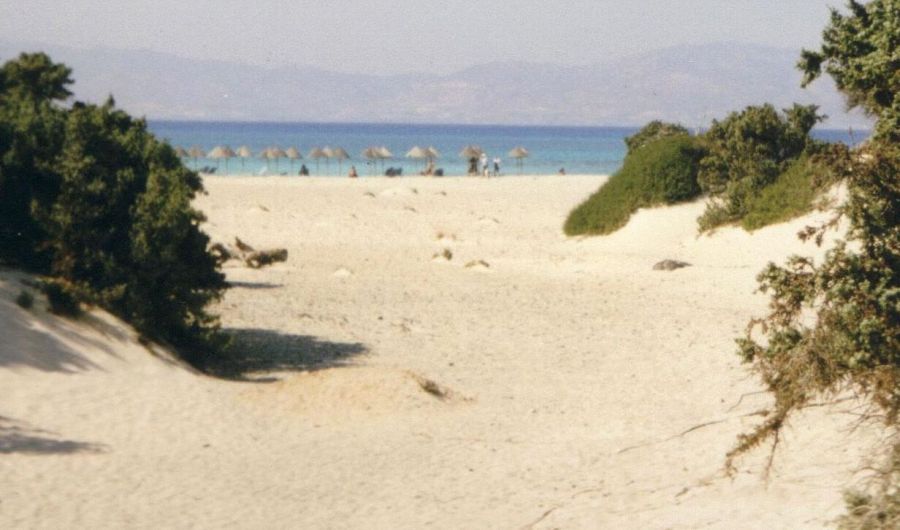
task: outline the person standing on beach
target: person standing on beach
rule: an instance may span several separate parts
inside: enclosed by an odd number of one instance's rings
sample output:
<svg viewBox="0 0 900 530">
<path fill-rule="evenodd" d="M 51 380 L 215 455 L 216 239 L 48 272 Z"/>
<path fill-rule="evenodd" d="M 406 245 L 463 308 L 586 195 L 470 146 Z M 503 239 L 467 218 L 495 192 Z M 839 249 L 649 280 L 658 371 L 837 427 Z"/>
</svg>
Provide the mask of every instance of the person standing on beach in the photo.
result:
<svg viewBox="0 0 900 530">
<path fill-rule="evenodd" d="M 493 174 L 495 177 L 500 175 L 500 166 L 501 160 L 498 156 L 493 159 Z"/>
<path fill-rule="evenodd" d="M 488 163 L 488 158 L 486 153 L 482 153 L 480 158 L 481 164 L 481 170 L 482 174 L 485 178 L 489 176 Z"/>
</svg>

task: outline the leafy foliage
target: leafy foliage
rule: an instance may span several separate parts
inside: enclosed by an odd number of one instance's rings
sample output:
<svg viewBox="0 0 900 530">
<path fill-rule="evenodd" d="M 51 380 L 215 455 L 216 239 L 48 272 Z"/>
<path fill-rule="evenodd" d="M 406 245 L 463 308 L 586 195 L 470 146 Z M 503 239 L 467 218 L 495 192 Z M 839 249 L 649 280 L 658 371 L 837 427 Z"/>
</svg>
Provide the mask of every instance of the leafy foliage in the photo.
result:
<svg viewBox="0 0 900 530">
<path fill-rule="evenodd" d="M 199 177 L 184 167 L 170 146 L 153 137 L 143 120 L 135 120 L 115 107 L 111 99 L 101 106 L 76 103 L 68 110 L 57 103 L 68 95 L 69 69 L 51 62 L 44 54 L 25 55 L 3 66 L 0 88 L 0 260 L 59 278 L 59 291 L 102 306 L 132 323 L 143 334 L 181 346 L 201 349 L 216 345 L 216 319 L 206 312 L 205 306 L 220 295 L 226 284 L 214 258 L 207 250 L 208 238 L 199 228 L 203 215 L 191 207 L 191 201 L 202 189 Z"/>
<path fill-rule="evenodd" d="M 807 85 L 820 76 L 823 70 L 834 79 L 839 90 L 843 92 L 847 99 L 848 107 L 860 107 L 868 114 L 877 118 L 875 137 L 890 141 L 900 141 L 900 54 L 897 49 L 900 42 L 900 0 L 873 0 L 864 4 L 851 0 L 848 4 L 849 13 L 845 15 L 832 8 L 830 21 L 823 33 L 823 43 L 819 51 L 803 50 L 798 66 L 804 73 L 803 86 Z"/>
<path fill-rule="evenodd" d="M 900 414 L 900 147 L 897 143 L 898 64 L 896 45 L 900 37 L 900 4 L 895 0 L 875 0 L 865 5 L 850 1 L 850 14 L 845 17 L 834 10 L 821 53 L 804 51 L 800 66 L 806 73 L 807 83 L 819 75 L 824 64 L 850 102 L 877 116 L 875 137 L 863 150 L 833 149 L 829 166 L 849 183 L 850 200 L 837 211 L 850 222 L 846 238 L 838 242 L 818 265 L 808 258 L 793 256 L 783 268 L 771 263 L 759 276 L 761 291 L 771 292 L 770 315 L 750 322 L 746 336 L 738 340 L 740 356 L 758 372 L 775 399 L 775 407 L 755 430 L 741 437 L 728 460 L 777 436 L 788 417 L 814 399 L 849 390 L 869 400 L 875 409 L 864 418 L 881 418 L 892 433 L 892 443 L 884 467 L 875 473 L 867 491 L 846 494 L 847 512 L 839 521 L 841 528 L 896 528 L 900 522 L 900 432 L 897 425 Z M 837 223 L 838 216 L 831 223 L 804 231 L 801 236 L 821 242 L 823 231 Z"/>
<path fill-rule="evenodd" d="M 564 225 L 564 230 L 568 235 L 585 234 L 608 234 L 623 226 L 638 208 L 660 204 L 669 204 L 692 199 L 700 193 L 696 178 L 699 162 L 703 154 L 695 139 L 686 135 L 676 135 L 657 139 L 630 152 L 626 157 L 622 168 L 615 174 L 595 193 L 570 213 Z"/>
<path fill-rule="evenodd" d="M 708 154 L 701 160 L 698 181 L 702 190 L 710 195 L 711 199 L 706 211 L 699 220 L 701 230 L 707 230 L 726 223 L 736 222 L 748 214 L 748 202 L 763 189 L 771 184 L 805 151 L 814 144 L 808 133 L 814 125 L 825 117 L 817 114 L 817 105 L 804 106 L 796 104 L 779 115 L 772 105 L 767 104 L 760 106 L 751 106 L 740 112 L 733 112 L 722 121 L 715 120 L 703 137 Z"/>
<path fill-rule="evenodd" d="M 804 154 L 792 163 L 784 172 L 777 176 L 774 182 L 748 198 L 747 205 L 747 212 L 740 221 L 743 228 L 749 231 L 756 230 L 765 226 L 786 221 L 809 212 L 816 198 L 824 189 L 823 185 L 831 181 L 823 178 L 828 173 L 818 159 Z"/>
<path fill-rule="evenodd" d="M 667 123 L 657 120 L 650 122 L 633 135 L 625 138 L 625 141 L 629 154 L 638 148 L 661 138 L 672 136 L 688 136 L 689 132 L 686 128 L 678 124 Z"/>
</svg>

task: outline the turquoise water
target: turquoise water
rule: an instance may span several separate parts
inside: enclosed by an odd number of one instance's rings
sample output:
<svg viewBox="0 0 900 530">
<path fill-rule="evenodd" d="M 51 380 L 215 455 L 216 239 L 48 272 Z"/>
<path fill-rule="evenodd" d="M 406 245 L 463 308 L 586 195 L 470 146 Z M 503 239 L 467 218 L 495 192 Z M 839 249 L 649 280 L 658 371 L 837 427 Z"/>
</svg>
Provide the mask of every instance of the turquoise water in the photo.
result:
<svg viewBox="0 0 900 530">
<path fill-rule="evenodd" d="M 305 157 L 291 164 L 287 159 L 267 162 L 255 156 L 246 160 L 232 159 L 227 164 L 204 158 L 187 160 L 189 167 L 218 166 L 215 174 L 297 174 L 302 162 L 313 175 L 346 175 L 350 165 L 355 165 L 361 176 L 381 174 L 386 167 L 402 168 L 404 175 L 416 174 L 423 169 L 423 162 L 404 157 L 413 146 L 433 146 L 442 154 L 435 164 L 449 176 L 464 175 L 467 171 L 467 161 L 459 156 L 459 152 L 470 143 L 480 146 L 491 160 L 495 157 L 501 158 L 501 175 L 512 175 L 520 173 L 515 161 L 506 155 L 515 146 L 524 146 L 531 155 L 523 161 L 523 173 L 528 174 L 555 174 L 563 167 L 568 174 L 610 174 L 619 168 L 626 153 L 624 138 L 638 129 L 629 127 L 561 127 L 458 125 L 310 123 L 200 122 L 168 121 L 149 121 L 149 127 L 156 135 L 169 141 L 172 145 L 188 148 L 197 144 L 207 153 L 218 145 L 227 145 L 236 150 L 239 146 L 247 145 L 255 155 L 267 147 L 276 145 L 284 149 L 295 146 Z M 341 162 L 321 160 L 318 164 L 307 156 L 312 147 L 343 147 L 351 155 L 351 160 Z M 395 156 L 374 167 L 360 153 L 369 146 L 386 146 Z M 846 131 L 822 130 L 815 133 L 818 137 L 831 141 L 852 142 Z M 863 137 L 858 135 L 853 140 L 860 141 Z"/>
</svg>

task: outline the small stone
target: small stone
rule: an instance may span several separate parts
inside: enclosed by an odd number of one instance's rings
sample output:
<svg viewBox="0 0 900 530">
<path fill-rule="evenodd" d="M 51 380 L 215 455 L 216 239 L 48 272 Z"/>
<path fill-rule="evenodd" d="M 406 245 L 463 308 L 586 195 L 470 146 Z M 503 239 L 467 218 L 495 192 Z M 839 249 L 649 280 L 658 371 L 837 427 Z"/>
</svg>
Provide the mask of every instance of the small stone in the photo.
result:
<svg viewBox="0 0 900 530">
<path fill-rule="evenodd" d="M 670 271 L 690 266 L 692 265 L 689 263 L 670 259 L 666 259 L 657 263 L 653 266 L 653 270 L 661 270 Z"/>
</svg>

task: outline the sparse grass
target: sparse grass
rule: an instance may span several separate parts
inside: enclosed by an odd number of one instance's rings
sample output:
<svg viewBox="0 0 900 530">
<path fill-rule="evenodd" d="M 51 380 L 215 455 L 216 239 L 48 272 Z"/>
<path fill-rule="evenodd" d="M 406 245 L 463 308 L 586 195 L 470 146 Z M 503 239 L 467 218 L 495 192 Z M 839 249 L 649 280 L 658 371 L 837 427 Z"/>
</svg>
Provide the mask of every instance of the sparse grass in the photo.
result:
<svg viewBox="0 0 900 530">
<path fill-rule="evenodd" d="M 593 234 L 608 234 L 625 225 L 633 212 L 642 207 L 674 203 L 692 199 L 698 195 L 700 191 L 697 181 L 698 163 L 703 153 L 695 139 L 686 135 L 662 138 L 637 148 L 627 156 L 621 169 L 616 173 L 595 193 L 571 212 L 564 225 L 566 235 Z"/>
</svg>

